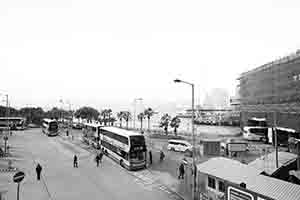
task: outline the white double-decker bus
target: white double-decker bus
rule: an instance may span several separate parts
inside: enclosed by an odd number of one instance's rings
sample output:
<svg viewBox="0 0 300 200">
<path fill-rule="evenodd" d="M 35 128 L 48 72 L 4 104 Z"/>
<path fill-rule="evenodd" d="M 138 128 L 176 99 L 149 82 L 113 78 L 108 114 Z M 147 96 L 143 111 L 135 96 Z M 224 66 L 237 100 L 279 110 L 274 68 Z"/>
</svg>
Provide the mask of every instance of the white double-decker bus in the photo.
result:
<svg viewBox="0 0 300 200">
<path fill-rule="evenodd" d="M 147 150 L 144 136 L 142 134 L 114 127 L 100 127 L 99 129 L 101 146 L 106 152 L 107 150 L 108 155 L 116 161 L 122 166 L 130 170 L 135 169 L 141 169 L 146 168 L 146 156 Z"/>
<path fill-rule="evenodd" d="M 58 123 L 56 120 L 52 119 L 43 119 L 42 125 L 42 129 L 43 133 L 49 136 L 57 136 L 59 132 Z"/>
</svg>

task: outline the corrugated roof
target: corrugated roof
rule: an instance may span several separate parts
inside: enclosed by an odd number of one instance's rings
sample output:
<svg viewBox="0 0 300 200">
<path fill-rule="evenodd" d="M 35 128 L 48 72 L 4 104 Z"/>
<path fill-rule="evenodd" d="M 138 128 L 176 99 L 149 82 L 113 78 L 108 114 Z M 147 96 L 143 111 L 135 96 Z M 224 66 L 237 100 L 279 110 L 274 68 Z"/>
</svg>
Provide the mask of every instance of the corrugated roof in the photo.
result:
<svg viewBox="0 0 300 200">
<path fill-rule="evenodd" d="M 247 189 L 251 190 L 260 194 L 273 198 L 277 200 L 299 200 L 300 198 L 300 186 L 298 185 L 287 182 L 267 176 L 261 175 L 254 177 L 249 177 L 246 182 L 246 185 Z"/>
<path fill-rule="evenodd" d="M 238 161 L 222 157 L 215 157 L 217 158 L 212 158 L 206 162 L 203 163 L 198 165 L 197 166 L 198 171 L 202 173 L 212 175 L 219 178 L 235 183 L 239 183 L 243 182 L 250 176 L 256 176 L 258 175 L 262 172 L 245 164 L 243 164 Z"/>
<path fill-rule="evenodd" d="M 218 158 L 213 158 L 201 164 L 197 165 L 198 171 L 202 173 L 217 177 L 226 181 L 238 184 L 242 182 L 246 183 L 246 188 L 252 191 L 269 197 L 278 200 L 300 200 L 300 186 L 298 185 L 287 182 L 277 179 L 263 175 L 259 175 L 260 171 L 250 166 L 241 163 L 237 161 L 221 157 L 216 157 Z"/>
<path fill-rule="evenodd" d="M 267 154 L 267 156 L 263 156 L 249 163 L 248 166 L 255 168 L 260 171 L 263 172 L 268 173 L 266 174 L 271 175 L 279 169 L 280 167 L 284 166 L 289 163 L 293 161 L 297 158 L 297 155 L 292 153 L 286 152 L 278 152 L 278 166 L 279 168 L 276 168 L 276 152 L 272 152 L 272 153 Z"/>
</svg>

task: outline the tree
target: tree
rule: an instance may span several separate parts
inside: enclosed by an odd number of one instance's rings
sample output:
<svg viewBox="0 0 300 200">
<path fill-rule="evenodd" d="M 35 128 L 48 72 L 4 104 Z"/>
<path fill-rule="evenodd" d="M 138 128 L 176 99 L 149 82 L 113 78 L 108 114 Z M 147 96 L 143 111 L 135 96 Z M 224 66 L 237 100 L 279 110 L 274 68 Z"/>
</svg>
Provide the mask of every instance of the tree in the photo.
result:
<svg viewBox="0 0 300 200">
<path fill-rule="evenodd" d="M 31 123 L 40 125 L 42 123 L 42 119 L 46 117 L 46 114 L 44 110 L 40 107 L 23 107 L 25 108 L 21 108 L 19 111 L 20 116 L 25 117 L 27 122 L 27 123 Z"/>
<path fill-rule="evenodd" d="M 7 115 L 7 109 L 8 111 L 9 116 L 19 116 L 19 114 L 18 110 L 12 107 L 8 107 L 8 110 L 6 106 L 0 106 L 0 116 L 2 117 L 6 117 Z"/>
<path fill-rule="evenodd" d="M 112 111 L 111 109 L 103 109 L 100 114 L 101 118 L 101 120 L 104 124 L 106 127 L 107 123 L 109 123 L 111 119 Z"/>
<path fill-rule="evenodd" d="M 145 115 L 144 112 L 140 112 L 142 113 L 139 113 L 137 117 L 141 124 L 141 128 L 140 128 L 142 132 L 143 126 L 143 120 L 145 119 Z"/>
<path fill-rule="evenodd" d="M 164 128 L 165 134 L 168 135 L 168 127 L 170 122 L 171 116 L 168 114 L 164 114 L 161 118 L 160 123 L 160 127 Z"/>
<path fill-rule="evenodd" d="M 96 108 L 88 107 L 82 107 L 77 110 L 76 110 L 75 114 L 74 114 L 76 118 L 81 118 L 90 120 L 94 119 L 98 119 L 99 114 L 98 110 L 94 109 Z"/>
<path fill-rule="evenodd" d="M 174 135 L 177 136 L 177 130 L 181 122 L 180 118 L 176 116 L 172 118 L 170 125 L 173 129 L 174 127 Z"/>
<path fill-rule="evenodd" d="M 114 117 L 110 117 L 108 120 L 108 121 L 112 127 L 113 125 L 114 127 L 114 122 L 118 120 Z"/>
<path fill-rule="evenodd" d="M 147 108 L 144 112 L 145 117 L 148 119 L 148 131 L 150 131 L 150 120 L 151 118 L 155 113 L 152 108 L 148 107 L 150 108 Z"/>
<path fill-rule="evenodd" d="M 117 113 L 117 118 L 119 119 L 120 123 L 120 127 L 122 127 L 122 121 L 124 118 L 124 113 L 125 112 L 121 111 Z"/>
<path fill-rule="evenodd" d="M 46 112 L 46 117 L 49 118 L 53 118 L 55 119 L 64 118 L 62 117 L 67 115 L 67 111 L 66 111 L 62 109 L 56 108 L 58 107 L 53 107 L 52 109 Z"/>
<path fill-rule="evenodd" d="M 133 117 L 131 117 L 131 113 L 128 111 L 123 111 L 123 118 L 126 122 L 126 127 L 128 130 L 128 124 L 129 120 Z"/>
</svg>

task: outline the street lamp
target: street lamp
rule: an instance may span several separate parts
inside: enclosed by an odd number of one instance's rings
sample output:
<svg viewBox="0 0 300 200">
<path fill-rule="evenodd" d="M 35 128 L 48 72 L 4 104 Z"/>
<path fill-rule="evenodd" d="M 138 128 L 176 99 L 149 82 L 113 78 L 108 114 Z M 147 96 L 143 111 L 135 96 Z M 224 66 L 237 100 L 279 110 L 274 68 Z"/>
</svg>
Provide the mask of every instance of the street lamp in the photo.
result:
<svg viewBox="0 0 300 200">
<path fill-rule="evenodd" d="M 134 101 L 134 124 L 133 125 L 135 130 L 135 126 L 136 114 L 136 103 L 137 101 L 141 101 L 144 99 L 140 98 L 135 98 Z"/>
<path fill-rule="evenodd" d="M 71 133 L 71 131 L 73 123 L 73 113 L 71 109 L 71 104 L 68 100 L 68 102 L 66 102 L 66 105 L 67 103 L 69 107 L 69 111 L 71 114 L 71 121 L 69 122 L 68 129 L 68 134 L 69 132 L 72 136 L 72 138 L 73 140 L 73 135 Z M 61 98 L 60 100 L 60 104 L 61 102 L 63 106 L 65 103 Z M 63 114 L 63 109 L 62 112 Z"/>
<path fill-rule="evenodd" d="M 196 198 L 196 172 L 195 155 L 195 141 L 194 124 L 194 106 L 194 84 L 192 83 L 187 82 L 179 79 L 175 79 L 174 82 L 177 83 L 182 83 L 190 85 L 192 88 L 192 132 L 193 148 L 192 154 L 193 158 L 193 193 L 192 191 L 193 198 L 191 199 L 195 200 Z"/>
</svg>

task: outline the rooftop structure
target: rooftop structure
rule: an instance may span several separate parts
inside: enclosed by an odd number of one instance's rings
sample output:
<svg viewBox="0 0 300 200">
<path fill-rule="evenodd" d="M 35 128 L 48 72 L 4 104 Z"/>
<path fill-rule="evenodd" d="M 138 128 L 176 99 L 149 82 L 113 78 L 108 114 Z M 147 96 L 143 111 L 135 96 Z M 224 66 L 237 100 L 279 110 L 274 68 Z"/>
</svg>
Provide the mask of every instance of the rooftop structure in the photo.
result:
<svg viewBox="0 0 300 200">
<path fill-rule="evenodd" d="M 266 174 L 271 176 L 272 175 L 278 170 L 280 170 L 280 168 L 290 164 L 291 162 L 295 162 L 296 158 L 297 160 L 297 155 L 292 153 L 286 152 L 278 152 L 278 168 L 276 168 L 276 152 L 272 152 L 253 161 L 248 164 L 248 166 L 252 167 L 260 171 L 260 172 L 264 172 Z"/>
<path fill-rule="evenodd" d="M 252 167 L 234 160 L 229 159 L 221 157 L 217 157 L 209 160 L 201 164 L 197 165 L 198 174 L 200 173 L 215 177 L 222 180 L 236 184 L 245 183 L 247 189 L 265 196 L 278 200 L 296 200 L 300 199 L 300 186 L 298 185 L 287 182 L 277 179 L 263 175 L 259 175 L 261 171 Z"/>
<path fill-rule="evenodd" d="M 233 183 L 238 183 L 238 184 L 245 181 L 249 177 L 254 176 L 258 176 L 261 172 L 261 171 L 254 168 L 248 166 L 238 161 L 222 157 L 216 157 L 198 165 L 197 166 L 197 170 L 202 173 L 214 176 Z"/>
</svg>

